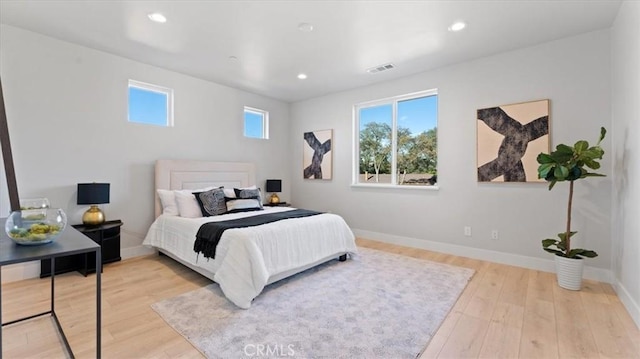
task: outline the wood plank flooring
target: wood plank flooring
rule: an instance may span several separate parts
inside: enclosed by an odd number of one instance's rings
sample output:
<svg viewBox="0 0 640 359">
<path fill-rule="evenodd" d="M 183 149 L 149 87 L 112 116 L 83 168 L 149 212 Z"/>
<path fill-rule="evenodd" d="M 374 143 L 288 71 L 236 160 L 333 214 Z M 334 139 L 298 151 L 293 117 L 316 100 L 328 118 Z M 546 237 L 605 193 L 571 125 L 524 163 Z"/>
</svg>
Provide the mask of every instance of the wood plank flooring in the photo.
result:
<svg viewBox="0 0 640 359">
<path fill-rule="evenodd" d="M 420 358 L 640 358 L 640 332 L 609 284 L 584 280 L 583 290 L 578 292 L 561 289 L 555 283 L 554 274 L 366 240 L 358 239 L 359 246 L 475 269 L 476 273 Z M 110 264 L 104 269 L 102 294 L 103 300 L 102 357 L 107 358 L 202 358 L 201 354 L 185 339 L 170 328 L 150 307 L 152 303 L 205 286 L 209 280 L 165 257 L 153 255 Z M 95 276 L 84 277 L 76 272 L 56 276 L 56 310 L 77 358 L 95 358 Z M 3 331 L 3 353 L 5 358 L 64 358 L 59 338 L 52 326 L 52 318 L 45 317 L 5 327 Z M 30 279 L 3 285 L 3 322 L 49 309 L 49 279 Z"/>
</svg>

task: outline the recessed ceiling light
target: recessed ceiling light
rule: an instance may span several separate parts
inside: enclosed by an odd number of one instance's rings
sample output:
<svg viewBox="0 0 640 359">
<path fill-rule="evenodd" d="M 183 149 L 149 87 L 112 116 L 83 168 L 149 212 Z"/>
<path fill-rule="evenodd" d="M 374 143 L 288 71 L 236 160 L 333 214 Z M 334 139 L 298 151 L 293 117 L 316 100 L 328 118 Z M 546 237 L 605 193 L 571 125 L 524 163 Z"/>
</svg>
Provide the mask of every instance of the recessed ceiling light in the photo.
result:
<svg viewBox="0 0 640 359">
<path fill-rule="evenodd" d="M 160 13 L 150 13 L 149 15 L 148 13 L 148 18 L 153 21 L 159 23 L 165 23 L 167 20 L 165 16 Z"/>
<path fill-rule="evenodd" d="M 303 32 L 309 32 L 313 31 L 313 25 L 309 23 L 303 23 L 305 22 L 298 24 L 298 29 Z"/>
<path fill-rule="evenodd" d="M 302 80 L 307 79 L 307 75 L 303 73 L 299 73 L 297 76 L 297 78 Z"/>
<path fill-rule="evenodd" d="M 466 23 L 461 21 L 458 21 L 454 23 L 447 29 L 450 31 L 455 32 L 463 30 L 466 26 Z"/>
</svg>

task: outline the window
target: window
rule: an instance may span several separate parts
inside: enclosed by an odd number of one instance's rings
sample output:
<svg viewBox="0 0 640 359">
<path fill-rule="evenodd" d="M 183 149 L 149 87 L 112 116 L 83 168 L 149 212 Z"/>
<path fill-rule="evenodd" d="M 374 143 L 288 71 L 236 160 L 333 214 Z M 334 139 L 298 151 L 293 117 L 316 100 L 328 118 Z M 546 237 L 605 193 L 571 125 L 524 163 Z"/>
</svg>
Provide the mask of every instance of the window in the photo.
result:
<svg viewBox="0 0 640 359">
<path fill-rule="evenodd" d="M 244 106 L 244 136 L 251 138 L 268 139 L 268 112 L 263 110 L 248 107 Z"/>
<path fill-rule="evenodd" d="M 128 89 L 128 122 L 156 125 L 168 127 L 173 126 L 173 90 L 171 89 L 132 80 L 129 80 Z"/>
<path fill-rule="evenodd" d="M 354 112 L 355 143 L 354 174 L 353 184 L 412 187 L 421 186 L 433 186 L 437 181 L 437 89 L 425 91 L 356 105 Z"/>
</svg>

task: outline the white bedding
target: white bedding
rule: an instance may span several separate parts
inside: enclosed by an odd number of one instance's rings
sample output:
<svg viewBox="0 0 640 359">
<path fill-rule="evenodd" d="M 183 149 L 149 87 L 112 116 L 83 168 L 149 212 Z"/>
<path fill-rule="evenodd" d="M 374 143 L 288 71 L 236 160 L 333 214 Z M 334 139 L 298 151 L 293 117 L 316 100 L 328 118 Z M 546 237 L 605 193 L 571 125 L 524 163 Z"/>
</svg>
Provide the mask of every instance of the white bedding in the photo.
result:
<svg viewBox="0 0 640 359">
<path fill-rule="evenodd" d="M 285 211 L 293 209 L 285 207 L 267 207 L 264 211 L 236 213 L 204 218 L 185 218 L 174 216 L 160 215 L 151 226 L 142 245 L 152 246 L 170 253 L 182 261 L 203 269 L 214 274 L 212 279 L 218 283 L 227 298 L 241 308 L 249 308 L 252 301 L 274 277 L 302 268 L 345 253 L 353 253 L 357 251 L 353 234 L 343 219 L 338 215 L 327 213 L 308 217 L 289 219 L 252 227 L 225 230 L 217 247 L 215 260 L 202 257 L 193 251 L 193 246 L 197 232 L 201 225 L 207 222 L 233 219 L 273 212 Z"/>
</svg>

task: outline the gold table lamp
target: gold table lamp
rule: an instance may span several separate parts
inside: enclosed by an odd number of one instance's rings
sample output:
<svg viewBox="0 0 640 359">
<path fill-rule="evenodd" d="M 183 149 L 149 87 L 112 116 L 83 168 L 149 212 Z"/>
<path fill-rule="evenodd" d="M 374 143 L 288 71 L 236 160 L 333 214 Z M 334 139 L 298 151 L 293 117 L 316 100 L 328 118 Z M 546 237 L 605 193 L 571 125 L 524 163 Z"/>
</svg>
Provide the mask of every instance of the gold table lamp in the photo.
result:
<svg viewBox="0 0 640 359">
<path fill-rule="evenodd" d="M 77 205 L 88 205 L 92 206 L 83 214 L 82 220 L 84 225 L 98 225 L 104 223 L 105 219 L 104 214 L 97 205 L 102 204 L 109 203 L 110 183 L 97 183 L 78 183 Z"/>
<path fill-rule="evenodd" d="M 283 182 L 279 179 L 267 179 L 266 182 L 266 192 L 272 192 L 269 202 L 269 203 L 273 204 L 277 204 L 281 202 L 276 192 L 281 192 L 281 182 Z"/>
</svg>

